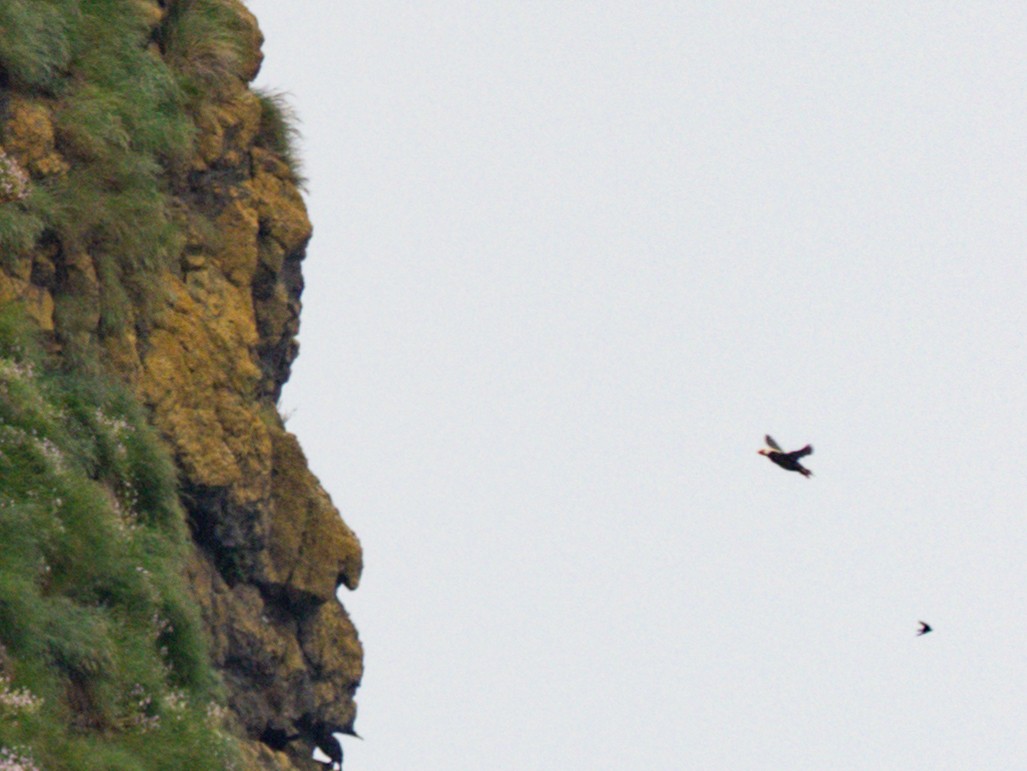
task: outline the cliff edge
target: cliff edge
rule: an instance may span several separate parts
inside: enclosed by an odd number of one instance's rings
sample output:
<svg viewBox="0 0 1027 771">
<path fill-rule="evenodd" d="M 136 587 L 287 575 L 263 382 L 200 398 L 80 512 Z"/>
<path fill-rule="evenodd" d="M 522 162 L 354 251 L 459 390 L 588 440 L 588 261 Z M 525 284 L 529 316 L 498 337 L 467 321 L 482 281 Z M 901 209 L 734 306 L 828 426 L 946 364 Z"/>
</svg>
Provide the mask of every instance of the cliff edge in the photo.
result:
<svg viewBox="0 0 1027 771">
<path fill-rule="evenodd" d="M 275 405 L 295 359 L 303 283 L 301 267 L 311 232 L 289 143 L 291 129 L 279 99 L 248 87 L 260 67 L 262 38 L 254 17 L 236 0 L 114 0 L 93 4 L 11 0 L 0 21 L 0 303 L 19 302 L 41 332 L 50 354 L 66 371 L 115 376 L 143 405 L 178 470 L 180 506 L 192 540 L 183 561 L 189 592 L 200 611 L 211 663 L 223 682 L 230 730 L 240 737 L 242 762 L 247 768 L 310 768 L 313 746 L 334 751 L 333 732 L 353 733 L 356 708 L 353 697 L 362 676 L 362 650 L 356 631 L 335 595 L 340 586 L 356 589 L 363 566 L 360 545 L 309 468 L 297 439 L 287 431 Z"/>
</svg>

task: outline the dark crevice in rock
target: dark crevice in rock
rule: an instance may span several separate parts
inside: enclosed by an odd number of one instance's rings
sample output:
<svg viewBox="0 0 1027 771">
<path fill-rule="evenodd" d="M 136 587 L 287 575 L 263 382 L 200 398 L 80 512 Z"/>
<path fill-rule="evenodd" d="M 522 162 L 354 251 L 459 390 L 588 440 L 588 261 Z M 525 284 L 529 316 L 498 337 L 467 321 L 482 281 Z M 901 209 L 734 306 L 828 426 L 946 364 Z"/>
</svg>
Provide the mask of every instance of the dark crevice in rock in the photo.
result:
<svg viewBox="0 0 1027 771">
<path fill-rule="evenodd" d="M 251 579 L 254 554 L 265 547 L 264 539 L 254 536 L 254 514 L 241 507 L 231 505 L 225 488 L 213 488 L 186 484 L 181 498 L 186 505 L 188 520 L 194 540 L 209 556 L 221 576 L 230 587 L 241 581 Z"/>
<path fill-rule="evenodd" d="M 260 260 L 254 278 L 252 292 L 255 314 L 260 341 L 257 348 L 257 354 L 263 375 L 262 392 L 271 402 L 277 403 L 284 385 L 290 377 L 292 364 L 299 352 L 299 344 L 296 338 L 300 330 L 301 297 L 304 286 L 301 269 L 305 248 L 281 258 L 281 247 L 269 237 L 260 239 Z"/>
<path fill-rule="evenodd" d="M 283 584 L 276 584 L 260 583 L 259 587 L 269 607 L 280 608 L 283 615 L 292 621 L 301 622 L 315 613 L 323 602 L 322 598 L 299 589 L 287 583 Z"/>
<path fill-rule="evenodd" d="M 272 749 L 278 751 L 284 750 L 288 747 L 290 743 L 302 738 L 303 734 L 299 732 L 290 732 L 289 730 L 275 726 L 269 723 L 259 737 L 260 741 L 267 745 Z"/>
</svg>

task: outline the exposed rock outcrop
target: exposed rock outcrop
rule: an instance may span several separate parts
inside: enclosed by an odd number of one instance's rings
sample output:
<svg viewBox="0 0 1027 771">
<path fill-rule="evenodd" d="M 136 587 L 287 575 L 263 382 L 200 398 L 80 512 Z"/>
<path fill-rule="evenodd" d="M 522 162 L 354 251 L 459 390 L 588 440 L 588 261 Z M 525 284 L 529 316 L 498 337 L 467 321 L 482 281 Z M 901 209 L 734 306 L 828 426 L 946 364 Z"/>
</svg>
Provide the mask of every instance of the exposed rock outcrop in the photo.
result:
<svg viewBox="0 0 1027 771">
<path fill-rule="evenodd" d="M 252 768 L 308 768 L 312 747 L 333 732 L 352 732 L 356 710 L 353 697 L 362 675 L 362 652 L 357 633 L 335 594 L 341 585 L 355 590 L 361 574 L 361 546 L 310 471 L 296 438 L 288 432 L 274 407 L 297 352 L 303 257 L 312 231 L 293 171 L 272 149 L 259 145 L 263 105 L 247 85 L 259 69 L 261 36 L 254 19 L 239 2 L 226 2 L 246 44 L 230 63 L 233 70 L 205 95 L 195 111 L 196 133 L 192 155 L 184 165 L 169 164 L 165 184 L 172 193 L 169 217 L 184 236 L 175 259 L 154 267 L 144 302 L 134 296 L 118 326 L 103 312 L 113 286 L 110 274 L 86 238 L 78 244 L 41 229 L 32 247 L 6 257 L 0 276 L 0 301 L 19 298 L 58 351 L 100 350 L 105 364 L 136 390 L 173 452 L 181 474 L 183 498 L 195 542 L 189 578 L 209 632 L 212 656 L 224 679 L 237 726 L 250 745 L 244 750 Z M 0 113 L 0 148 L 37 183 L 70 174 L 81 151 L 59 129 L 60 97 L 7 88 Z M 153 40 L 162 41 L 162 26 L 181 3 L 139 2 L 141 22 L 150 26 Z M 152 42 L 151 56 L 174 56 Z"/>
</svg>

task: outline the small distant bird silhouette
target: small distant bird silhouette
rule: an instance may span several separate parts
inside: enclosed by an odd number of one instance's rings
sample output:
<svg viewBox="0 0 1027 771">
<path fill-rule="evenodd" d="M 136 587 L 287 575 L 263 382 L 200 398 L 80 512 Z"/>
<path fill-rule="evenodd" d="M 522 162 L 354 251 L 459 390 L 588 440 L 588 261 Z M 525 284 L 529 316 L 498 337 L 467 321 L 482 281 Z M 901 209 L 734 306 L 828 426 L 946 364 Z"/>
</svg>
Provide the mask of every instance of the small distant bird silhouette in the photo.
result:
<svg viewBox="0 0 1027 771">
<path fill-rule="evenodd" d="M 926 634 L 932 631 L 932 627 L 924 621 L 919 621 L 920 627 L 919 631 L 917 632 L 917 636 L 921 636 Z"/>
<path fill-rule="evenodd" d="M 770 435 L 765 435 L 765 441 L 768 446 L 757 453 L 769 458 L 773 462 L 784 469 L 800 473 L 808 479 L 813 473 L 799 463 L 799 459 L 813 453 L 813 447 L 808 444 L 801 449 L 785 453 Z"/>
</svg>

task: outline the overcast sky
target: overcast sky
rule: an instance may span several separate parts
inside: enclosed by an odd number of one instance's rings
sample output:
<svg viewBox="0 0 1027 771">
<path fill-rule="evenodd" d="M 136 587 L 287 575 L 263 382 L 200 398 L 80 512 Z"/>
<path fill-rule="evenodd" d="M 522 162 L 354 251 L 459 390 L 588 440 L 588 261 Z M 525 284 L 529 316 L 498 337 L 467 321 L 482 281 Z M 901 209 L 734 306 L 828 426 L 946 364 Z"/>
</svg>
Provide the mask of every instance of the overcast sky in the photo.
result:
<svg viewBox="0 0 1027 771">
<path fill-rule="evenodd" d="M 248 0 L 267 38 L 259 86 L 288 91 L 299 116 L 314 236 L 308 252 L 300 353 L 282 403 L 312 465 L 366 550 L 363 584 L 343 599 L 367 648 L 357 727 L 365 741 L 345 739 L 346 771 L 1026 768 L 1027 761 L 1027 8 L 1012 3 L 372 2 Z M 789 449 L 813 443 L 808 481 L 756 455 L 766 431 Z M 919 618 L 936 630 L 916 638 Z"/>
</svg>

